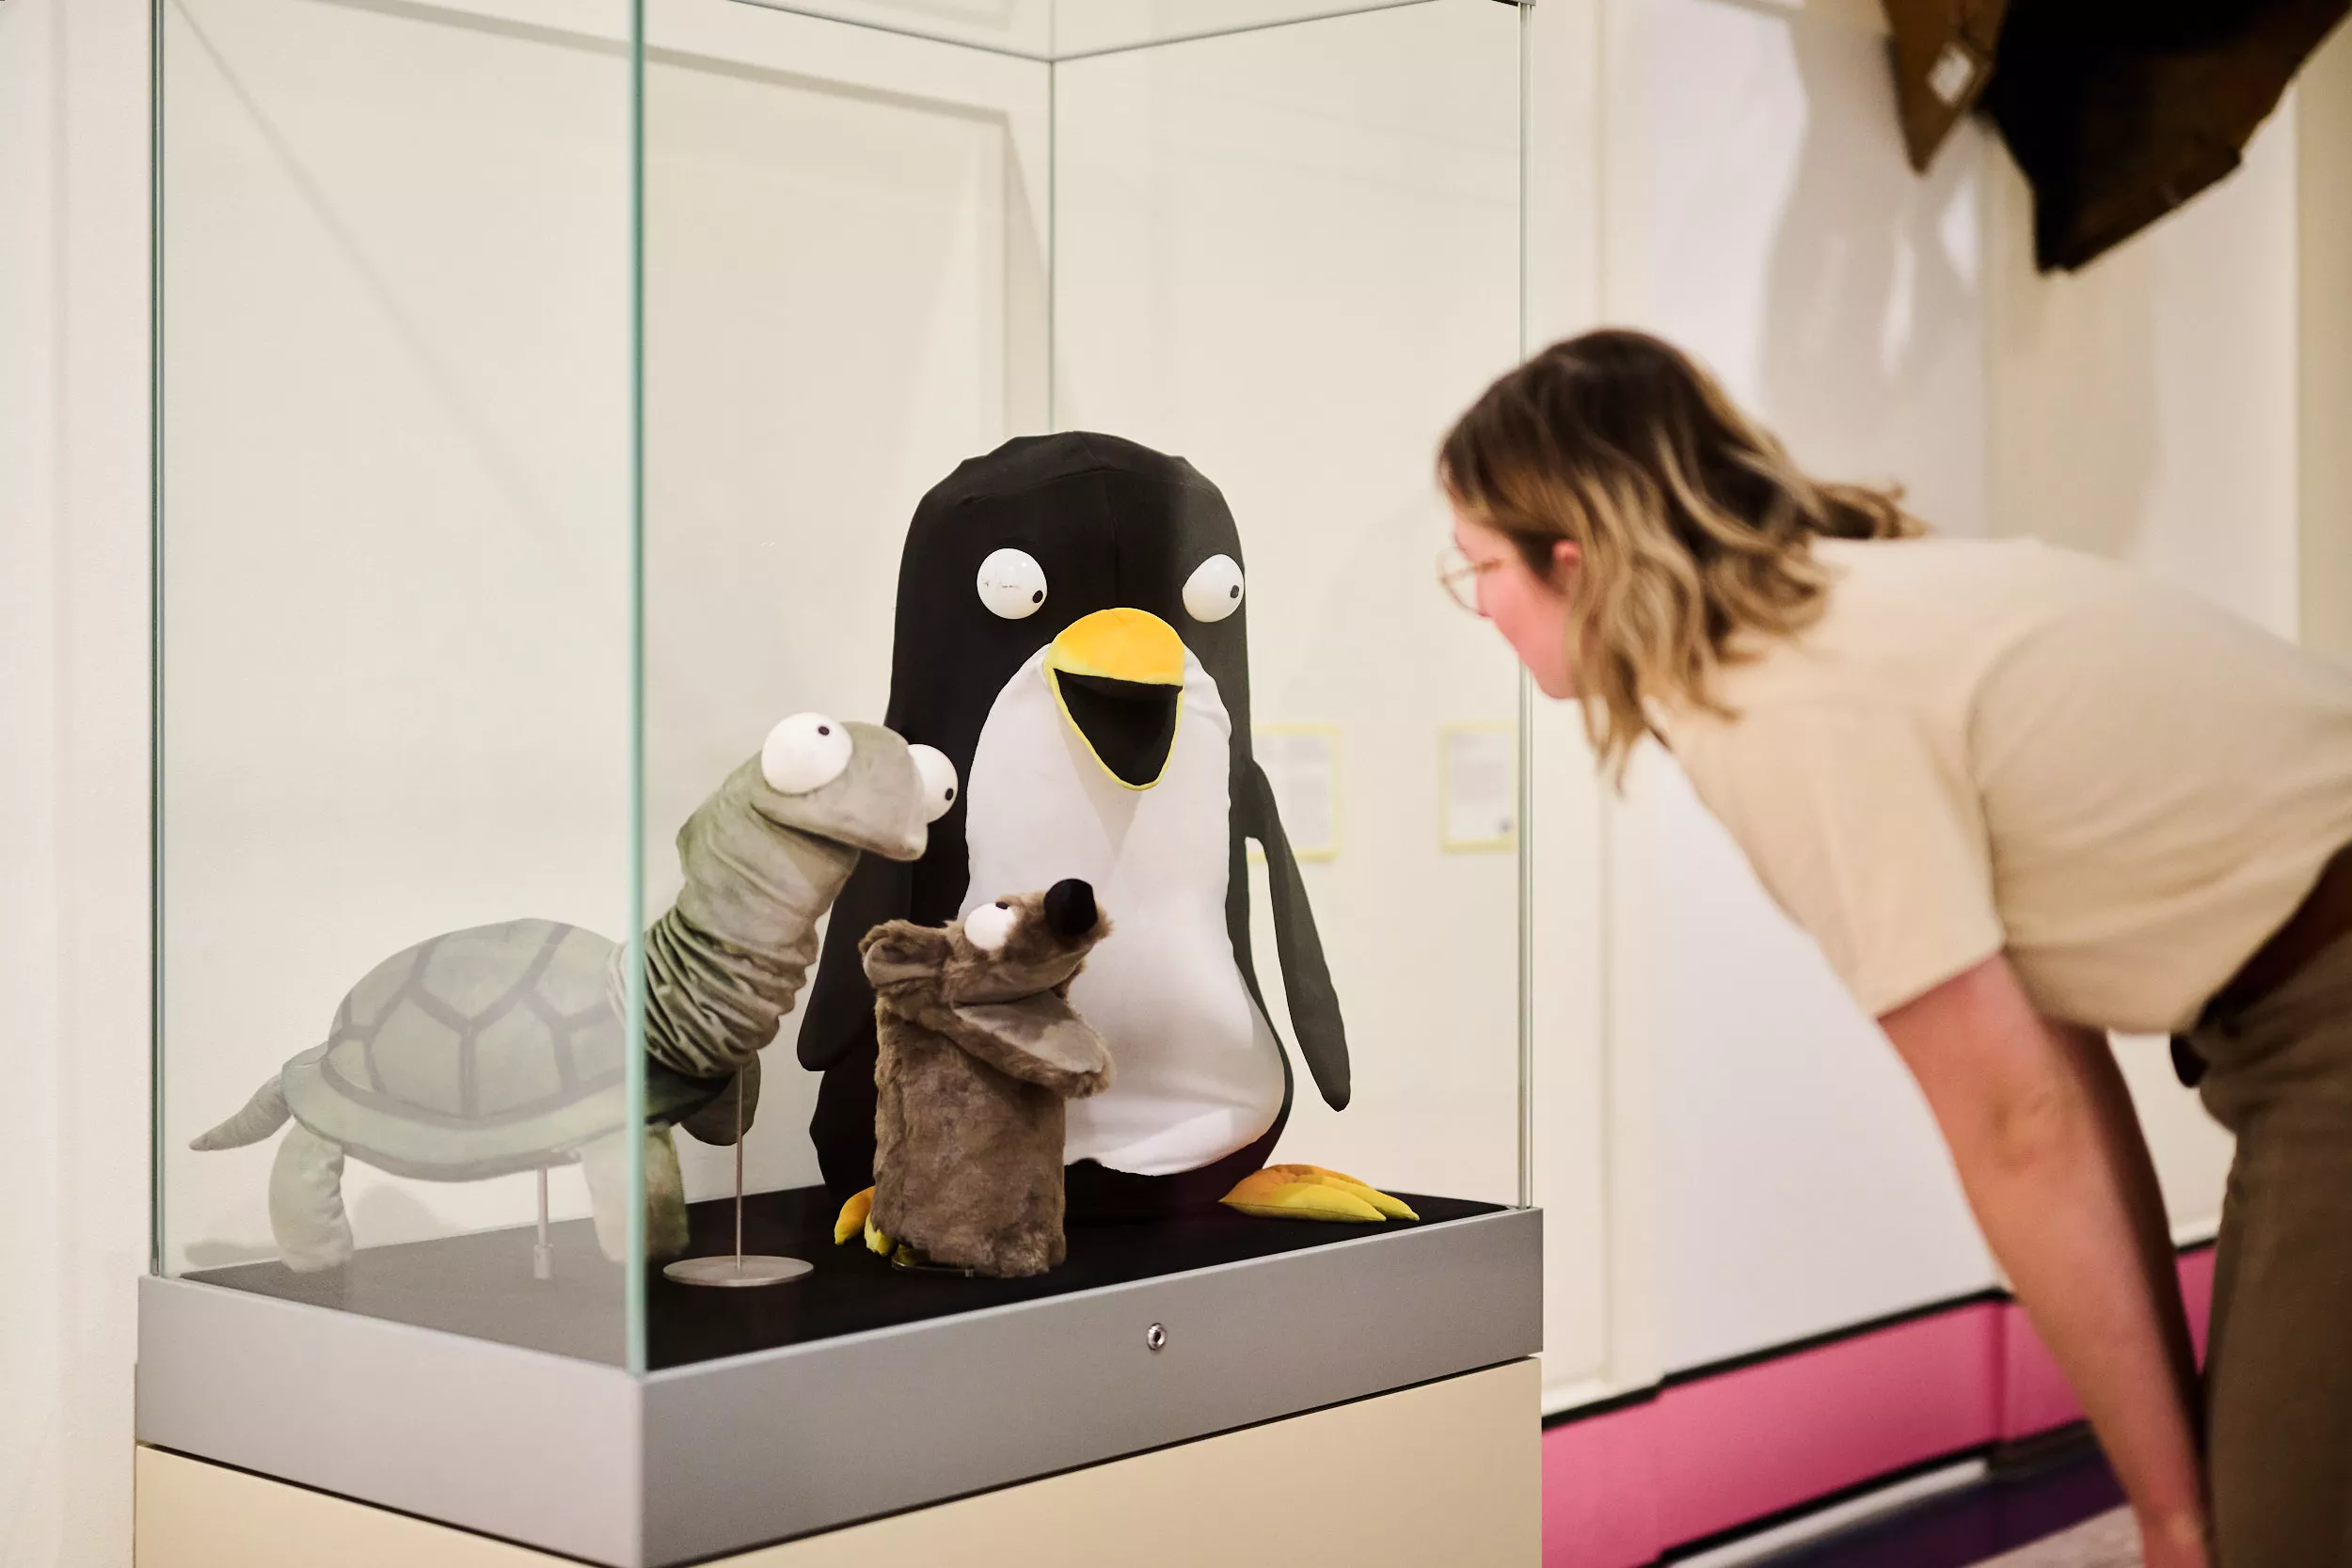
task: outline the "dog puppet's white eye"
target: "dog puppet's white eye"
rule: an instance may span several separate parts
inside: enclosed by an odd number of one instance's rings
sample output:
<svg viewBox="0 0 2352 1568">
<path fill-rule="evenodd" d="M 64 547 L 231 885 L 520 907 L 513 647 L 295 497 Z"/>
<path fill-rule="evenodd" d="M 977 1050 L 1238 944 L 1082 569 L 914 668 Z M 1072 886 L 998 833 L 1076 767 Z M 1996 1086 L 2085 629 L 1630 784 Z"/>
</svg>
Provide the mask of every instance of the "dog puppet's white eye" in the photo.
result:
<svg viewBox="0 0 2352 1568">
<path fill-rule="evenodd" d="M 1003 948 L 1009 940 L 1017 920 L 1017 913 L 1004 903 L 997 903 L 981 907 L 964 917 L 963 927 L 967 941 L 977 949 L 985 953 L 993 953 Z"/>
<path fill-rule="evenodd" d="M 927 745 L 915 744 L 908 748 L 922 782 L 922 807 L 926 823 L 935 822 L 950 809 L 959 791 L 955 768 L 944 752 Z"/>
<path fill-rule="evenodd" d="M 1048 590 L 1044 571 L 1035 558 L 1021 549 L 1007 547 L 993 551 L 981 563 L 976 582 L 977 595 L 992 613 L 1006 620 L 1020 620 L 1036 613 L 1045 601 Z"/>
<path fill-rule="evenodd" d="M 846 726 L 824 715 L 811 712 L 794 715 L 780 722 L 769 735 L 761 752 L 761 773 L 770 786 L 783 795 L 805 795 L 836 780 L 848 768 L 855 746 Z"/>
<path fill-rule="evenodd" d="M 1197 622 L 1213 623 L 1228 618 L 1240 607 L 1244 594 L 1244 578 L 1240 564 L 1230 556 L 1220 553 L 1204 560 L 1186 581 L 1182 594 L 1187 611 Z"/>
</svg>

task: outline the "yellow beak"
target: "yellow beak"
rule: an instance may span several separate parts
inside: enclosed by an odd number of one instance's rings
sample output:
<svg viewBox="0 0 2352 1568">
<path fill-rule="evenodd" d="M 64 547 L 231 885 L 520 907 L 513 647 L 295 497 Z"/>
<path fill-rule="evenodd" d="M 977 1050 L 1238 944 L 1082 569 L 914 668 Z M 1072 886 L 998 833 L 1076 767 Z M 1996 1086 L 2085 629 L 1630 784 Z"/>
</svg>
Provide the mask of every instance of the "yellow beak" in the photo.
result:
<svg viewBox="0 0 2352 1568">
<path fill-rule="evenodd" d="M 1168 623 L 1143 610 L 1121 608 L 1094 611 L 1067 627 L 1051 645 L 1044 660 L 1044 673 L 1061 713 L 1099 764 L 1123 788 L 1140 791 L 1154 786 L 1165 772 L 1181 716 L 1186 651 L 1180 636 Z"/>
<path fill-rule="evenodd" d="M 1045 668 L 1058 673 L 1081 674 L 1133 683 L 1182 687 L 1185 650 L 1180 637 L 1168 623 L 1147 611 L 1132 609 L 1108 609 L 1089 614 L 1066 628 L 1052 643 Z"/>
</svg>

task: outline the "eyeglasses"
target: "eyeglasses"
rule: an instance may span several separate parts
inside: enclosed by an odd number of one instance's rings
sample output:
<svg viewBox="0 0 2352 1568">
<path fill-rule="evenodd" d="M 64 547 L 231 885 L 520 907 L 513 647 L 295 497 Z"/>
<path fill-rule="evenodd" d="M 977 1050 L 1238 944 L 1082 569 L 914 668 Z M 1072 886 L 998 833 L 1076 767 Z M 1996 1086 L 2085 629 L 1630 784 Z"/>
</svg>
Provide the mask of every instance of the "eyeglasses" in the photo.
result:
<svg viewBox="0 0 2352 1568">
<path fill-rule="evenodd" d="M 1437 573 L 1438 580 L 1450 598 L 1462 609 L 1473 614 L 1482 614 L 1477 599 L 1477 586 L 1480 577 L 1504 564 L 1501 559 L 1478 562 L 1470 559 L 1458 547 L 1449 546 L 1438 553 Z"/>
</svg>

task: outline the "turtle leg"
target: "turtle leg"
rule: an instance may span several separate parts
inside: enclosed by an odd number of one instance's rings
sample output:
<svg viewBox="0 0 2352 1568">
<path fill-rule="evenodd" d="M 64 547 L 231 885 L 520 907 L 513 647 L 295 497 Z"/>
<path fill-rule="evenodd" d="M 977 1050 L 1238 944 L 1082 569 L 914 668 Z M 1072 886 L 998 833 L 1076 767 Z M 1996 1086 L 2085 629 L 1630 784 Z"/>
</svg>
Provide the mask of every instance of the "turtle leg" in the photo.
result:
<svg viewBox="0 0 2352 1568">
<path fill-rule="evenodd" d="M 687 1243 L 687 1221 L 682 1177 L 669 1128 L 658 1127 L 644 1130 L 645 1243 L 648 1259 L 659 1260 L 681 1254 Z M 628 1191 L 626 1133 L 616 1132 L 582 1146 L 580 1154 L 590 1195 L 599 1248 L 610 1260 L 620 1262 L 627 1257 L 627 1227 L 631 1196 Z"/>
<path fill-rule="evenodd" d="M 341 1183 L 345 1156 L 343 1149 L 296 1122 L 289 1131 L 277 1151 L 269 1186 L 269 1212 L 273 1232 L 287 1267 L 296 1273 L 318 1272 L 345 1263 L 353 1251 L 353 1239 L 342 1199 Z"/>
<path fill-rule="evenodd" d="M 672 1132 L 667 1126 L 647 1131 L 644 1164 L 647 1253 L 656 1262 L 683 1255 L 689 1241 L 688 1214 L 681 1170 Z"/>
</svg>

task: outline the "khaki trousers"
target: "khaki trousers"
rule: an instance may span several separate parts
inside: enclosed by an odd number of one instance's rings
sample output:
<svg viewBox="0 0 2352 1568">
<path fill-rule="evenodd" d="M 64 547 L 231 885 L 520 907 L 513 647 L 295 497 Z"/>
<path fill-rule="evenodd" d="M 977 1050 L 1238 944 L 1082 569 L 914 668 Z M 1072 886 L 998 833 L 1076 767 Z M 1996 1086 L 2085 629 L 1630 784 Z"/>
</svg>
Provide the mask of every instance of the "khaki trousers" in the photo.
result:
<svg viewBox="0 0 2352 1568">
<path fill-rule="evenodd" d="M 2207 1018 L 2187 1038 L 2210 1068 L 2199 1089 L 2206 1108 L 2237 1140 L 2221 1220 L 2205 1388 L 2209 1476 L 2219 1568 L 2352 1568 L 2352 937 L 2321 952 L 2269 996 L 2236 1015 Z"/>
</svg>

